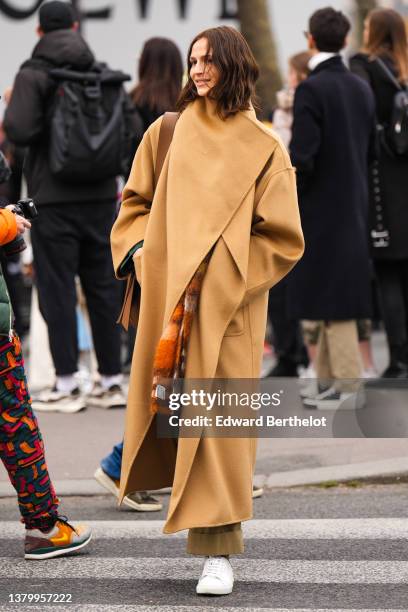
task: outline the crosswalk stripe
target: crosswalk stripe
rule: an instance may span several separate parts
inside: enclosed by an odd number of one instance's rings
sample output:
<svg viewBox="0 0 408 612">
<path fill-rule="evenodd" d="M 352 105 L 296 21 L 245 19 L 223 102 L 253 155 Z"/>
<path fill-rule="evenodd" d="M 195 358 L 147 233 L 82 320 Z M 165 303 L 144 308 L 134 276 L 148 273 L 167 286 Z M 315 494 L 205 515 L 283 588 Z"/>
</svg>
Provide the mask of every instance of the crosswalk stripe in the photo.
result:
<svg viewBox="0 0 408 612">
<path fill-rule="evenodd" d="M 345 608 L 296 608 L 296 611 L 292 608 L 276 608 L 264 607 L 258 608 L 206 606 L 183 606 L 137 605 L 131 605 L 111 604 L 106 606 L 99 604 L 96 605 L 86 604 L 86 611 L 93 612 L 105 611 L 134 612 L 234 612 L 245 612 L 245 610 L 252 612 L 345 612 Z M 44 612 L 44 607 L 33 605 L 25 606 L 20 604 L 18 607 L 18 612 Z M 84 612 L 84 605 L 69 604 L 69 612 Z M 379 612 L 378 608 L 353 609 L 347 608 L 346 612 Z M 67 607 L 53 604 L 52 607 L 52 612 L 67 612 Z M 401 612 L 401 609 L 388 609 L 382 608 L 380 612 Z M 10 607 L 0 606 L 0 612 L 10 612 Z"/>
<path fill-rule="evenodd" d="M 244 558 L 249 559 L 280 560 L 324 560 L 361 561 L 365 560 L 408 561 L 408 540 L 392 540 L 364 539 L 360 540 L 310 539 L 303 540 L 297 539 L 251 539 L 246 538 Z M 89 553 L 92 557 L 101 559 L 107 557 L 111 559 L 122 557 L 131 557 L 135 559 L 146 557 L 191 557 L 186 550 L 186 539 L 167 537 L 158 538 L 108 539 L 102 539 L 94 538 Z M 17 560 L 22 556 L 24 540 L 23 536 L 13 540 L 0 538 L 0 556 L 6 557 Z"/>
<path fill-rule="evenodd" d="M 233 562 L 234 573 L 237 580 L 261 583 L 290 583 L 349 584 L 406 584 L 408 580 L 408 561 L 317 561 L 242 559 L 235 558 Z M 79 556 L 73 562 L 67 563 L 67 559 L 62 558 L 28 564 L 23 560 L 14 563 L 12 571 L 14 579 L 33 579 L 76 578 L 114 579 L 112 568 L 114 567 L 115 576 L 121 579 L 154 580 L 194 580 L 201 574 L 202 558 L 152 558 L 146 557 L 136 559 L 132 557 L 111 559 L 107 556 L 103 559 Z M 0 558 L 0 578 L 10 578 L 10 558 Z"/>
<path fill-rule="evenodd" d="M 404 540 L 408 538 L 408 518 L 368 518 L 352 519 L 291 519 L 287 520 L 263 519 L 252 520 L 242 524 L 245 538 L 264 539 L 340 539 L 344 540 L 353 539 L 360 539 Z M 184 531 L 169 535 L 163 533 L 164 521 L 158 520 L 120 520 L 106 521 L 100 520 L 92 521 L 83 521 L 93 527 L 94 538 L 103 539 L 125 539 L 141 537 L 146 538 L 186 538 L 186 532 Z M 24 534 L 24 528 L 20 523 L 12 521 L 0 521 L 0 539 L 12 539 L 20 537 Z"/>
</svg>

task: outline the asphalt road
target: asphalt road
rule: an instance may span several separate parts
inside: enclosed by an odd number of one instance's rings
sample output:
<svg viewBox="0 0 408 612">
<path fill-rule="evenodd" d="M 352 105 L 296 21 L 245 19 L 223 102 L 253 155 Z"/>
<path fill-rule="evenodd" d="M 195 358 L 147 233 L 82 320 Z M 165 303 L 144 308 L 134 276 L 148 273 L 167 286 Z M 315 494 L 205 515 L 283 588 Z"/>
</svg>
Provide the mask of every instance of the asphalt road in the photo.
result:
<svg viewBox="0 0 408 612">
<path fill-rule="evenodd" d="M 116 509 L 114 499 L 108 496 L 67 497 L 60 508 L 70 519 L 90 522 L 94 528 L 94 540 L 90 547 L 74 557 L 38 562 L 25 562 L 22 558 L 22 527 L 19 523 L 15 500 L 10 498 L 0 499 L 0 611 L 18 608 L 8 603 L 10 593 L 72 593 L 72 605 L 52 605 L 53 610 L 117 610 L 190 612 L 218 610 L 232 612 L 263 610 L 408 610 L 408 484 L 393 485 L 368 485 L 358 488 L 344 486 L 327 489 L 317 487 L 273 490 L 254 502 L 254 520 L 245 524 L 246 552 L 232 560 L 237 579 L 232 596 L 217 598 L 199 598 L 194 591 L 203 561 L 185 554 L 185 532 L 165 537 L 161 531 L 165 512 L 148 514 Z M 19 610 L 42 610 L 46 607 L 20 605 Z M 162 496 L 166 506 L 169 498 Z"/>
</svg>

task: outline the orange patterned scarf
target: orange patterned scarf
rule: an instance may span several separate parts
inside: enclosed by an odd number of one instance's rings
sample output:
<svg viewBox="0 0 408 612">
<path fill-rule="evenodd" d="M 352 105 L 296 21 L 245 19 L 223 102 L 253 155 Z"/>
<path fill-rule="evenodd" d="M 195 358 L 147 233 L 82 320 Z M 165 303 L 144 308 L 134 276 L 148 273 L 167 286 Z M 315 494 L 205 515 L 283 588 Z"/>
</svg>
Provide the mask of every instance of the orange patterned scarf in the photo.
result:
<svg viewBox="0 0 408 612">
<path fill-rule="evenodd" d="M 151 406 L 151 412 L 157 413 L 160 406 L 159 399 L 165 400 L 171 390 L 164 386 L 165 381 L 184 378 L 187 349 L 193 320 L 197 307 L 202 284 L 211 254 L 211 251 L 199 266 L 182 295 L 160 339 L 156 349 L 153 367 L 153 382 Z"/>
</svg>

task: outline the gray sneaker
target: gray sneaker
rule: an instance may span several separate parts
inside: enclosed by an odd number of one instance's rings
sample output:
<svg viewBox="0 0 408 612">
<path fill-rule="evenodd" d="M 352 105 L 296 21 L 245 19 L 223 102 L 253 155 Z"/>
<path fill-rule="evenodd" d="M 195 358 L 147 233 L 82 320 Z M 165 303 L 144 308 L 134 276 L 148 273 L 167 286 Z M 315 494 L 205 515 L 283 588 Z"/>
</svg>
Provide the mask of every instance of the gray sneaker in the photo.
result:
<svg viewBox="0 0 408 612">
<path fill-rule="evenodd" d="M 124 497 L 123 504 L 134 510 L 144 512 L 162 511 L 163 505 L 158 500 L 146 491 L 140 491 L 138 492 L 131 493 Z M 119 481 L 112 478 L 100 467 L 98 467 L 94 474 L 94 477 L 98 483 L 116 497 L 119 495 Z"/>
<path fill-rule="evenodd" d="M 305 409 L 331 410 L 335 410 L 339 409 L 344 410 L 356 410 L 365 406 L 365 396 L 363 392 L 346 392 L 339 390 L 332 386 L 319 394 L 313 398 L 303 398 L 303 405 Z"/>
<path fill-rule="evenodd" d="M 151 495 L 146 491 L 141 491 L 139 492 L 130 493 L 126 496 L 125 496 L 122 503 L 127 506 L 137 511 L 143 512 L 147 512 L 158 511 L 162 510 L 163 506 L 156 498 Z"/>
<path fill-rule="evenodd" d="M 114 408 L 122 408 L 126 407 L 127 400 L 122 388 L 118 384 L 113 385 L 108 389 L 104 389 L 100 383 L 96 382 L 91 392 L 87 395 L 86 402 L 87 406 L 109 409 Z"/>
</svg>

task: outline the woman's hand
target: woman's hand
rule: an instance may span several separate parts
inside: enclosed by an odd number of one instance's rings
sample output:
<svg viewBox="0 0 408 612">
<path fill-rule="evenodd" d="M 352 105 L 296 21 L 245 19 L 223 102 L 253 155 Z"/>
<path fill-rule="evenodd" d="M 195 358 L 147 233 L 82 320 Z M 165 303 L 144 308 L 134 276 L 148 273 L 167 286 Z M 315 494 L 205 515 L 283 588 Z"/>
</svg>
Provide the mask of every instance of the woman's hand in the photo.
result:
<svg viewBox="0 0 408 612">
<path fill-rule="evenodd" d="M 133 256 L 134 260 L 135 259 L 139 257 L 143 254 L 143 247 L 139 247 L 141 248 L 137 249 Z"/>
</svg>

